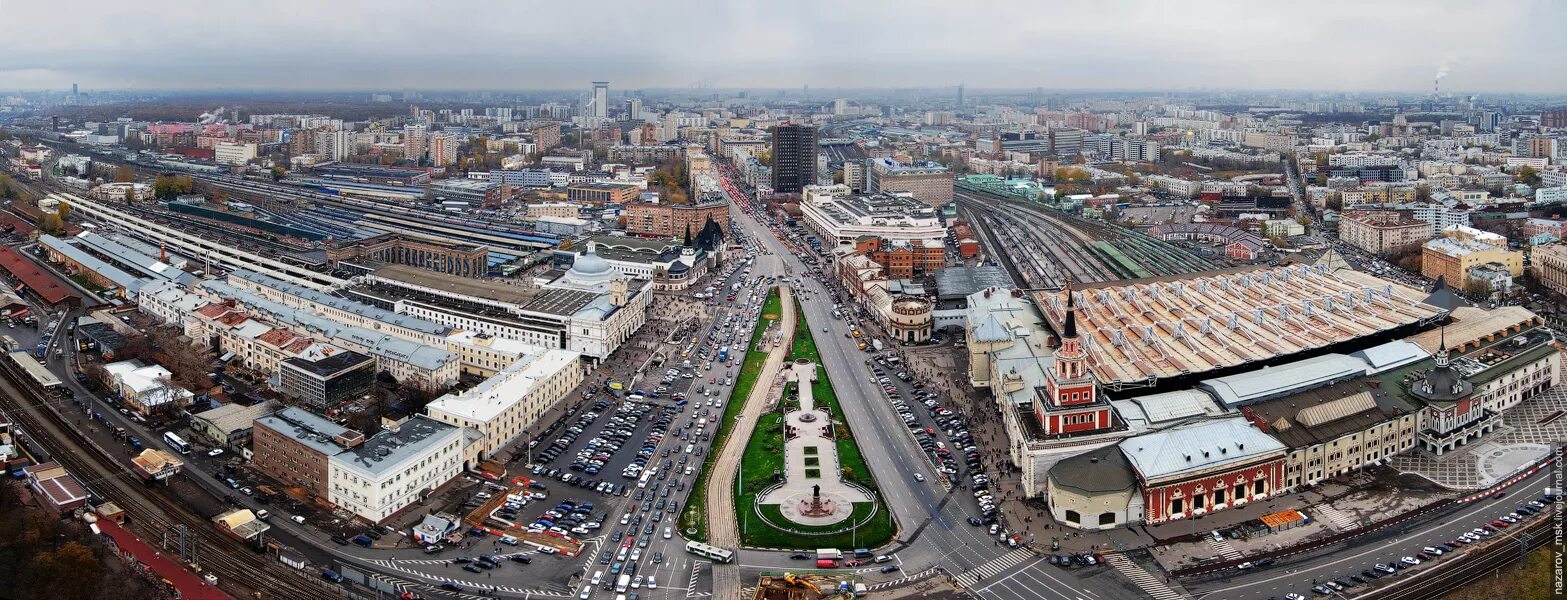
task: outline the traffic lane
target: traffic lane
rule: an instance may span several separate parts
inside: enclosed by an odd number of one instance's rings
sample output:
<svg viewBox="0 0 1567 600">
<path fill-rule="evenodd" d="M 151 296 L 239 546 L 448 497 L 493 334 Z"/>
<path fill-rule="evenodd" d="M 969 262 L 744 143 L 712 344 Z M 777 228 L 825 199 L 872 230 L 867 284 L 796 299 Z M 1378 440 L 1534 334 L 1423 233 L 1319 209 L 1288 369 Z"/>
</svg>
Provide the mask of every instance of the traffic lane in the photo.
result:
<svg viewBox="0 0 1567 600">
<path fill-rule="evenodd" d="M 980 580 L 971 590 L 982 598 L 994 598 L 998 600 L 1025 599 L 1029 598 L 1074 600 L 1085 597 L 1085 593 L 1053 577 L 1038 567 L 1047 564 L 1043 558 L 1034 558 L 997 576 L 990 581 Z"/>
<path fill-rule="evenodd" d="M 924 453 L 905 431 L 891 432 L 885 422 L 889 420 L 904 428 L 901 420 L 882 396 L 878 385 L 873 391 L 866 379 L 843 371 L 848 369 L 848 348 L 843 338 L 832 335 L 832 343 L 817 346 L 835 360 L 825 360 L 829 376 L 836 382 L 848 379 L 850 383 L 847 389 L 835 382 L 841 401 L 845 401 L 846 416 L 853 422 L 862 411 L 850 410 L 848 405 L 863 406 L 866 399 L 875 396 L 873 403 L 884 405 L 881 409 L 868 409 L 882 414 L 869 417 L 870 424 L 850 422 L 855 431 L 871 432 L 881 443 L 861 446 L 890 506 L 900 518 L 905 531 L 912 531 L 922 520 L 919 515 L 929 518 L 928 506 L 939 501 L 926 494 L 933 493 L 929 487 L 914 481 L 906 462 L 890 454 L 891 449 L 901 446 L 905 457 L 910 453 Z M 830 322 L 830 301 L 819 296 L 802 302 L 808 322 Z M 974 543 L 982 548 L 990 546 L 990 538 L 977 530 L 954 527 L 954 538 Z M 792 254 L 778 253 L 795 262 L 792 266 L 805 268 Z M 900 477 L 888 477 L 888 465 L 899 472 Z M 858 392 L 861 397 L 854 405 L 855 399 L 850 391 Z M 990 559 L 992 555 L 973 564 L 980 564 Z M 777 244 L 777 239 L 769 239 L 768 244 Z M 807 279 L 807 286 L 816 281 Z"/>
<path fill-rule="evenodd" d="M 1399 535 L 1373 544 L 1359 543 L 1352 548 L 1362 548 L 1352 554 L 1333 553 L 1308 561 L 1301 566 L 1281 566 L 1257 573 L 1252 581 L 1211 589 L 1201 584 L 1190 585 L 1188 589 L 1203 590 L 1220 598 L 1240 598 L 1267 597 L 1268 590 L 1290 580 L 1326 580 L 1358 573 L 1376 563 L 1414 555 L 1423 547 L 1458 537 L 1463 533 L 1490 523 L 1495 517 L 1511 512 L 1516 505 L 1538 497 L 1551 483 L 1548 468 L 1510 489 L 1501 500 L 1481 500 L 1436 525 L 1423 530 Z M 1226 584 L 1246 576 L 1216 580 L 1220 584 Z M 1514 525 L 1491 538 L 1516 530 Z M 1276 575 L 1281 569 L 1288 572 Z"/>
<path fill-rule="evenodd" d="M 902 527 L 912 529 L 922 520 L 917 515 L 930 516 L 924 509 L 931 504 L 931 488 L 913 480 L 913 473 L 904 461 L 891 454 L 892 449 L 901 449 L 901 456 L 924 453 L 905 431 L 890 431 L 887 420 L 904 429 L 902 422 L 882 396 L 879 386 L 873 389 L 865 378 L 852 372 L 845 342 L 836 332 L 829 331 L 832 343 L 817 345 L 824 354 L 825 368 L 832 379 L 852 429 L 864 435 L 869 434 L 880 443 L 874 444 L 861 444 L 861 448 L 889 503 L 902 520 Z M 819 296 L 802 301 L 808 323 L 830 322 L 830 302 Z M 879 404 L 882 408 L 865 409 L 866 403 Z M 807 279 L 807 285 L 816 282 Z"/>
</svg>

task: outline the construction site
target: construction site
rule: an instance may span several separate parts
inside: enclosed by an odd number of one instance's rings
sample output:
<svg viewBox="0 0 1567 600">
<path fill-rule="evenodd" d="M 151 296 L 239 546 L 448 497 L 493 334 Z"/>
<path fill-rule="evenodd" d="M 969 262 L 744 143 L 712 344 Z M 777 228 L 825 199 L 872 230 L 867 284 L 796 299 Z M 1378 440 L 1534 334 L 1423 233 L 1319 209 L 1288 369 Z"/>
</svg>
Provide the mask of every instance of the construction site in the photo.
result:
<svg viewBox="0 0 1567 600">
<path fill-rule="evenodd" d="M 848 580 L 820 575 L 785 573 L 780 576 L 771 576 L 765 575 L 759 578 L 752 600 L 847 600 L 863 596 L 866 592 L 866 585 Z"/>
</svg>

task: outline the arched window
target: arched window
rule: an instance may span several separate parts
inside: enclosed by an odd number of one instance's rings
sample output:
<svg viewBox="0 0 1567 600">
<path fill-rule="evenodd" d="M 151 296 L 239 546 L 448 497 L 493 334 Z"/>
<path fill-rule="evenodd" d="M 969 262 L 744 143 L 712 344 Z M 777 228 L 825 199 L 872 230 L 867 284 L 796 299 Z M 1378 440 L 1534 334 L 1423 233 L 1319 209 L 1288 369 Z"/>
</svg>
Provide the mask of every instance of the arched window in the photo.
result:
<svg viewBox="0 0 1567 600">
<path fill-rule="evenodd" d="M 1080 522 L 1080 516 L 1078 512 L 1071 510 L 1065 510 L 1065 517 L 1068 522 L 1076 524 Z"/>
</svg>

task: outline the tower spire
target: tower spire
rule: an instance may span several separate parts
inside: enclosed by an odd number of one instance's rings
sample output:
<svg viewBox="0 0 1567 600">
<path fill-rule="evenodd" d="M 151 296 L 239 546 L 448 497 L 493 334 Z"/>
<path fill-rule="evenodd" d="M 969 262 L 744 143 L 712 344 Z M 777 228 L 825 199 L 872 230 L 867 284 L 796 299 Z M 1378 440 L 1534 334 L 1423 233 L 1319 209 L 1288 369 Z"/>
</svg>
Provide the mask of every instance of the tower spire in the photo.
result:
<svg viewBox="0 0 1567 600">
<path fill-rule="evenodd" d="M 1067 298 L 1066 314 L 1062 333 L 1063 339 L 1073 338 L 1077 338 L 1075 319 L 1075 299 L 1072 292 L 1072 281 L 1069 276 L 1066 282 L 1065 291 Z"/>
</svg>

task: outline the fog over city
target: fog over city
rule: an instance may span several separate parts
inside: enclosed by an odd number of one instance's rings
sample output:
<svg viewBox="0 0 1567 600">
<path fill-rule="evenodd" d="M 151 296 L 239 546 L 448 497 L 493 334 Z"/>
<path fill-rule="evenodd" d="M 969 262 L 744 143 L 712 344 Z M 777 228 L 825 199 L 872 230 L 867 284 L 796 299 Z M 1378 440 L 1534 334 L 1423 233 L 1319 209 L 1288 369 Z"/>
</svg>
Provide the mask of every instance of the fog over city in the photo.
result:
<svg viewBox="0 0 1567 600">
<path fill-rule="evenodd" d="M 1559 28 L 1567 19 L 1567 4 L 1545 0 L 1324 2 L 1270 5 L 1235 1 L 1152 2 L 934 1 L 867 2 L 830 0 L 526 3 L 377 1 L 220 3 L 160 0 L 134 3 L 88 0 L 68 3 L 10 2 L 2 8 L 12 26 L 0 57 L 0 90 L 65 88 L 78 81 L 84 89 L 556 89 L 580 87 L 588 78 L 613 80 L 619 89 L 706 86 L 722 88 L 893 88 L 966 84 L 972 89 L 1295 89 L 1428 91 L 1441 73 L 1443 91 L 1552 93 L 1567 90 L 1567 47 Z"/>
</svg>

